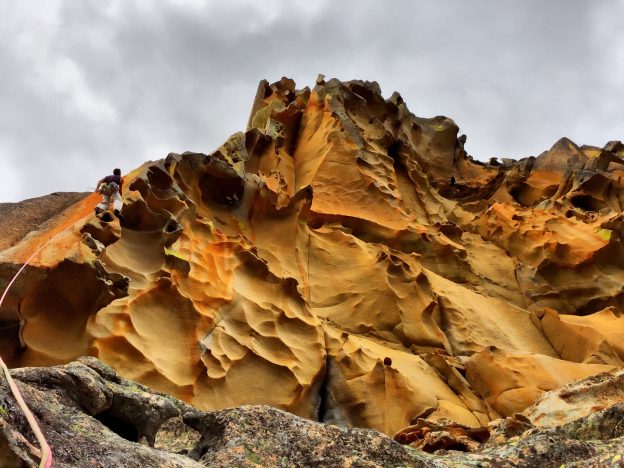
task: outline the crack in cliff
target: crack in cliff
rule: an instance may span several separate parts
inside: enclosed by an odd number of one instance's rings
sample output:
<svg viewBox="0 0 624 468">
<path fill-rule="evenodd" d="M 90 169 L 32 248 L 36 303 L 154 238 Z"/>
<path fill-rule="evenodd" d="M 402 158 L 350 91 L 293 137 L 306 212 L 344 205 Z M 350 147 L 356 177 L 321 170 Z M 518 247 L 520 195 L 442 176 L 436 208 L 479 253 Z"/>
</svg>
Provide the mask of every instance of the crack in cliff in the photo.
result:
<svg viewBox="0 0 624 468">
<path fill-rule="evenodd" d="M 319 401 L 317 416 L 316 420 L 320 422 L 324 422 L 326 418 L 327 414 L 330 409 L 329 407 L 330 385 L 331 385 L 330 378 L 331 369 L 330 356 L 327 349 L 325 349 L 326 356 L 325 359 L 325 367 L 323 377 L 318 391 Z"/>
</svg>

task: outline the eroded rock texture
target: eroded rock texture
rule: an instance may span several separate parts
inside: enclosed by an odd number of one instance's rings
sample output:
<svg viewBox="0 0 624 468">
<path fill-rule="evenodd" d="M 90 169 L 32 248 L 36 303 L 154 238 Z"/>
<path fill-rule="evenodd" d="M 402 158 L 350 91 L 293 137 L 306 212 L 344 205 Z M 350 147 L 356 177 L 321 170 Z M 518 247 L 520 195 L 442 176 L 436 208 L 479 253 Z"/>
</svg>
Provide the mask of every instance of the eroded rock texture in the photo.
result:
<svg viewBox="0 0 624 468">
<path fill-rule="evenodd" d="M 418 420 L 417 424 L 402 431 L 395 437 L 401 444 L 384 434 L 370 429 L 343 427 L 311 421 L 265 405 L 259 405 L 204 412 L 168 395 L 155 392 L 144 386 L 119 377 L 114 371 L 93 357 L 84 357 L 69 364 L 55 367 L 13 369 L 12 374 L 38 420 L 51 448 L 55 467 L 234 467 L 371 467 L 394 466 L 449 467 L 466 466 L 499 467 L 620 466 L 624 449 L 624 405 L 616 396 L 622 384 L 621 376 L 601 375 L 547 394 L 530 412 L 490 422 L 487 427 L 473 428 L 459 424 Z M 39 448 L 4 379 L 0 377 L 0 467 L 38 467 Z M 570 417 L 567 422 L 550 424 L 546 428 L 526 417 L 554 407 L 550 402 L 565 397 L 564 392 L 575 396 L 567 402 Z M 604 408 L 582 416 L 585 402 L 598 398 Z M 410 443 L 421 450 L 404 445 Z"/>
<path fill-rule="evenodd" d="M 615 141 L 602 148 L 579 146 L 564 138 L 537 158 L 480 163 L 467 155 L 457 125 L 446 117 L 416 118 L 397 93 L 384 100 L 377 83 L 319 79 L 314 89 L 296 90 L 294 81 L 285 78 L 271 85 L 261 81 L 246 131 L 234 134 L 214 154 L 172 154 L 126 174 L 122 226 L 112 217 L 99 219 L 92 214 L 98 195 L 82 200 L 47 227 L 0 253 L 1 287 L 40 244 L 53 238 L 16 283 L 0 311 L 1 351 L 12 366 L 59 364 L 87 354 L 99 357 L 122 375 L 208 410 L 248 404 L 267 404 L 319 421 L 373 428 L 391 435 L 420 419 L 477 427 L 524 410 L 545 392 L 585 377 L 622 368 L 624 359 L 623 264 L 624 145 Z"/>
</svg>

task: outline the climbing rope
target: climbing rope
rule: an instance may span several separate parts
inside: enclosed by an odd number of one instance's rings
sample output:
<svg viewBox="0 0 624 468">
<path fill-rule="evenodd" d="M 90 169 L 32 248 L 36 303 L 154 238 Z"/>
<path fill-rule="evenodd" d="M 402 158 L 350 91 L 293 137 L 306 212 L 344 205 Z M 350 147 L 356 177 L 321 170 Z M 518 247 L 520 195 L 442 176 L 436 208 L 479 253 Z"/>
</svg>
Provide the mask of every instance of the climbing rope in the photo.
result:
<svg viewBox="0 0 624 468">
<path fill-rule="evenodd" d="M 52 451 L 36 419 L 21 395 L 20 391 L 12 377 L 8 368 L 0 355 L 0 364 L 10 388 L 20 408 L 24 414 L 41 448 L 41 455 L 40 468 L 50 468 L 52 461 Z M 26 261 L 13 277 L 6 287 L 4 292 L 0 298 L 0 307 L 12 286 L 22 272 L 26 267 L 44 247 L 59 235 L 68 230 L 73 225 L 71 224 L 64 229 L 53 236 L 38 248 Z"/>
<path fill-rule="evenodd" d="M 10 388 L 18 404 L 25 416 L 41 448 L 41 457 L 40 468 L 50 468 L 52 461 L 52 453 L 50 447 L 35 418 L 25 402 L 17 386 L 11 376 L 8 368 L 0 356 L 0 364 L 2 367 Z"/>
</svg>

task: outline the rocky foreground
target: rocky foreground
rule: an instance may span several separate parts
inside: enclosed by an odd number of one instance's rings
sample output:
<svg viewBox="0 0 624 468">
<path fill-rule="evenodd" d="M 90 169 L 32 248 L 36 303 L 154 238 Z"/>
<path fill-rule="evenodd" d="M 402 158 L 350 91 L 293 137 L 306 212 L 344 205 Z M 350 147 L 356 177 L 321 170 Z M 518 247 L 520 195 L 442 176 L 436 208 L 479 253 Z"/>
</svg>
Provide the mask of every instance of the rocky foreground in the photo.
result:
<svg viewBox="0 0 624 468">
<path fill-rule="evenodd" d="M 459 466 L 525 466 L 529 467 L 590 466 L 621 466 L 624 454 L 624 372 L 600 375 L 546 394 L 530 411 L 493 422 L 478 431 L 456 425 L 419 424 L 430 429 L 416 439 L 416 446 L 425 451 L 403 445 L 375 430 L 342 427 L 313 422 L 267 406 L 248 406 L 212 412 L 200 411 L 181 401 L 119 377 L 113 370 L 94 358 L 82 358 L 67 365 L 48 368 L 26 368 L 13 370 L 13 375 L 38 418 L 52 448 L 55 467 L 189 467 L 200 466 L 223 467 L 241 466 L 294 467 Z M 25 420 L 8 391 L 5 380 L 0 380 L 2 407 L 0 418 L 0 467 L 38 466 L 38 448 Z M 590 409 L 586 405 L 601 400 L 601 409 Z M 412 434 L 415 430 L 405 430 L 401 435 Z M 567 422 L 560 420 L 562 408 Z"/>
<path fill-rule="evenodd" d="M 126 175 L 122 224 L 108 212 L 97 218 L 93 212 L 99 195 L 89 195 L 36 227 L 26 236 L 17 228 L 0 255 L 1 289 L 32 253 L 48 242 L 13 286 L 0 310 L 0 354 L 11 367 L 59 365 L 90 354 L 113 368 L 119 375 L 208 411 L 247 405 L 268 405 L 314 421 L 349 427 L 369 428 L 423 447 L 445 447 L 426 435 L 452 424 L 467 448 L 482 443 L 479 428 L 526 411 L 553 390 L 591 376 L 617 372 L 624 367 L 624 185 L 624 144 L 614 140 L 603 147 L 579 146 L 565 138 L 539 156 L 519 160 L 495 159 L 483 164 L 466 153 L 466 138 L 450 118 L 416 118 L 398 93 L 385 100 L 376 82 L 325 80 L 320 76 L 314 88 L 297 90 L 292 79 L 260 84 L 246 131 L 235 134 L 211 154 L 185 152 L 147 163 Z M 315 425 L 271 410 L 256 408 L 209 414 L 254 414 L 258 411 L 350 437 L 361 432 Z M 555 448 L 562 428 L 527 436 L 527 451 L 551 437 Z M 479 457 L 503 457 L 507 446 L 482 448 Z M 586 456 L 599 456 L 599 442 L 580 441 Z M 586 405 L 600 415 L 602 403 Z"/>
</svg>

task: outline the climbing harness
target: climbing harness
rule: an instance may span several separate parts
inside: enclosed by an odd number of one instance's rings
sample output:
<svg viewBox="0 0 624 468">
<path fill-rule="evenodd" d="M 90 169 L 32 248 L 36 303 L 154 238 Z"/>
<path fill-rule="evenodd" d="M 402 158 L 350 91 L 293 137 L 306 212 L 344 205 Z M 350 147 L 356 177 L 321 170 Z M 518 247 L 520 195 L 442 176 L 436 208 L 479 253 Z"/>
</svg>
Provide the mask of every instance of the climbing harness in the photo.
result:
<svg viewBox="0 0 624 468">
<path fill-rule="evenodd" d="M 52 461 L 52 451 L 38 423 L 22 396 L 19 389 L 11 376 L 8 368 L 0 356 L 0 364 L 10 388 L 20 408 L 24 414 L 41 448 L 41 455 L 40 468 L 50 468 Z M 30 262 L 44 247 L 59 235 L 68 230 L 74 224 L 71 224 L 50 238 L 35 251 L 26 261 L 13 277 L 6 287 L 4 292 L 0 298 L 0 307 L 14 282 Z"/>
</svg>

